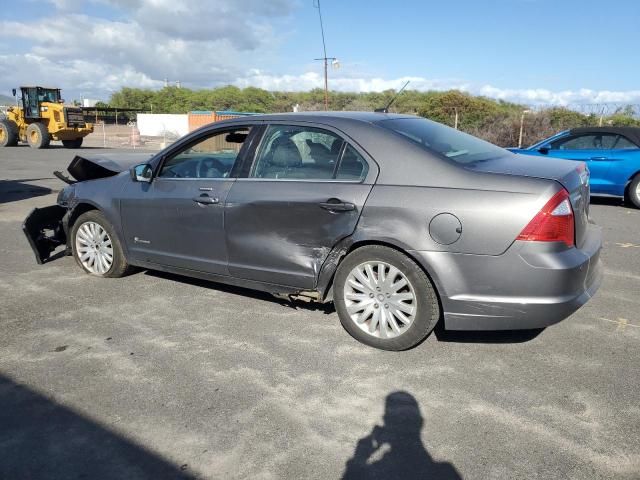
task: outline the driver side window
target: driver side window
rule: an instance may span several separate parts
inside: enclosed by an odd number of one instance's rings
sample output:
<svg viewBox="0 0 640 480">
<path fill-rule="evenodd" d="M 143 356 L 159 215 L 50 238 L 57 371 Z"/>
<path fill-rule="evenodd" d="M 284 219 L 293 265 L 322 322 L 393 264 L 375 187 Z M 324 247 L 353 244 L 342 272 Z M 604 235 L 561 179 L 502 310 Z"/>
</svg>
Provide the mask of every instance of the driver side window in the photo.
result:
<svg viewBox="0 0 640 480">
<path fill-rule="evenodd" d="M 250 127 L 241 127 L 231 130 L 226 130 L 222 132 L 217 132 L 188 146 L 178 153 L 165 160 L 158 177 L 163 178 L 198 179 L 205 179 L 228 178 L 241 149 L 250 131 Z"/>
</svg>

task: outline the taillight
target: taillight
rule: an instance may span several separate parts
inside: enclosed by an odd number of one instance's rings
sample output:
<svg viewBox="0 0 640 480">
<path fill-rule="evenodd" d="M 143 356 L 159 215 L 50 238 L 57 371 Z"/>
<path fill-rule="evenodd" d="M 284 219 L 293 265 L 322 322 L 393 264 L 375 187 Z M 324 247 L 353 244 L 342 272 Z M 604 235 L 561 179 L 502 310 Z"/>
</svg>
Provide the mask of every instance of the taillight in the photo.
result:
<svg viewBox="0 0 640 480">
<path fill-rule="evenodd" d="M 522 231 L 516 240 L 551 242 L 564 242 L 567 246 L 571 247 L 575 245 L 575 233 L 574 216 L 568 192 L 564 188 L 552 197 Z"/>
</svg>

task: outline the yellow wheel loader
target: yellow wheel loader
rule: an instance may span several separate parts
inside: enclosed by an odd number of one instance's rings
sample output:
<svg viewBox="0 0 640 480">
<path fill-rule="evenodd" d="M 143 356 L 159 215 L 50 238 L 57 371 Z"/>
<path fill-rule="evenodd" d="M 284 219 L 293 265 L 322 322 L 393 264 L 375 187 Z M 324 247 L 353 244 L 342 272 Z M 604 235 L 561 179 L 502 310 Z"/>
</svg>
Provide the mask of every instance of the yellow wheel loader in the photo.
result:
<svg viewBox="0 0 640 480">
<path fill-rule="evenodd" d="M 21 105 L 10 107 L 7 111 L 6 118 L 0 120 L 0 147 L 15 146 L 20 141 L 28 143 L 32 148 L 47 148 L 52 140 L 62 141 L 65 148 L 79 148 L 82 144 L 84 137 L 93 132 L 93 124 L 85 123 L 82 109 L 78 107 L 65 106 L 60 94 L 60 89 L 35 87 L 20 87 L 22 96 L 20 101 Z M 12 94 L 16 95 L 15 88 Z"/>
</svg>

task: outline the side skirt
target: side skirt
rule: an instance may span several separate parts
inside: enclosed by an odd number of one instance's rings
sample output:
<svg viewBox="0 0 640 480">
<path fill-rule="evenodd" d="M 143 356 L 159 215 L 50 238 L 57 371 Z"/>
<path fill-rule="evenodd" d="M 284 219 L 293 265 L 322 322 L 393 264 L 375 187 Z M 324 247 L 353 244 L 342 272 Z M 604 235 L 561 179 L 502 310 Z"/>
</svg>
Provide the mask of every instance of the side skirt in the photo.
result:
<svg viewBox="0 0 640 480">
<path fill-rule="evenodd" d="M 261 282 L 234 277 L 227 275 L 214 274 L 195 270 L 185 269 L 148 262 L 136 261 L 131 264 L 139 267 L 193 278 L 245 288 L 275 294 L 297 295 L 304 291 L 299 288 L 275 284 Z"/>
</svg>

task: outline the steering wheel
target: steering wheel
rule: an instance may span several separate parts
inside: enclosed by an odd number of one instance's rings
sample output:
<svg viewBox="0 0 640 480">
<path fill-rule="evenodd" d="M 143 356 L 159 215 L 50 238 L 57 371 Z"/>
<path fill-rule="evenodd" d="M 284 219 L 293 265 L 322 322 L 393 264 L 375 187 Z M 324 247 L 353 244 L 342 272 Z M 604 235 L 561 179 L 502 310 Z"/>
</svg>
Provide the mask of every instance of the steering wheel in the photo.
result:
<svg viewBox="0 0 640 480">
<path fill-rule="evenodd" d="M 202 158 L 199 162 L 197 168 L 197 178 L 224 178 L 227 168 L 222 162 L 215 158 Z M 213 177 L 207 175 L 207 171 L 212 168 L 213 168 L 219 172 L 219 176 Z"/>
</svg>

